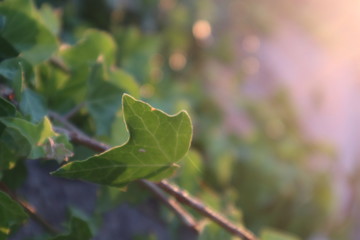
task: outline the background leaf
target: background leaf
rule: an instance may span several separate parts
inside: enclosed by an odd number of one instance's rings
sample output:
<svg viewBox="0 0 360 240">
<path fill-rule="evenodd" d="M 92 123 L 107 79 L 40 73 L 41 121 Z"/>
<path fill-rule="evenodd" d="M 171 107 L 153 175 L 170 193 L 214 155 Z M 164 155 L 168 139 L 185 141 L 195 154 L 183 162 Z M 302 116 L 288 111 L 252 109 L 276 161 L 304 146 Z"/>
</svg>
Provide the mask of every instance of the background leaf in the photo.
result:
<svg viewBox="0 0 360 240">
<path fill-rule="evenodd" d="M 42 23 L 35 8 L 30 0 L 8 0 L 0 3 L 0 15 L 2 19 L 2 27 L 0 30 L 0 36 L 13 46 L 21 55 L 23 57 L 33 63 L 39 63 L 49 58 L 55 51 L 57 47 L 57 41 L 55 37 Z"/>
<path fill-rule="evenodd" d="M 115 60 L 116 46 L 115 42 L 110 35 L 105 32 L 96 30 L 89 30 L 84 33 L 83 37 L 79 40 L 77 44 L 71 47 L 67 48 L 60 52 L 60 54 L 66 63 L 72 68 L 76 68 L 83 65 L 89 66 L 95 63 L 101 55 L 105 63 L 109 66 L 113 64 Z"/>
<path fill-rule="evenodd" d="M 8 195 L 1 191 L 0 192 L 0 240 L 4 240 L 8 237 L 6 237 L 10 232 L 10 227 L 16 224 L 19 224 L 23 222 L 27 219 L 27 215 L 24 211 L 22 207 L 8 196 Z"/>
<path fill-rule="evenodd" d="M 21 98 L 21 94 L 24 89 L 26 85 L 26 81 L 31 82 L 34 76 L 33 72 L 32 67 L 27 61 L 22 58 L 18 57 L 14 58 L 10 58 L 5 60 L 0 63 L 0 75 L 5 78 L 11 87 L 14 91 L 16 99 L 19 101 Z"/>
<path fill-rule="evenodd" d="M 96 131 L 97 135 L 101 135 L 110 134 L 111 124 L 114 121 L 116 113 L 120 107 L 121 103 L 121 98 L 123 91 L 115 85 L 108 80 L 108 76 L 104 64 L 98 63 L 93 66 L 89 79 L 88 84 L 88 90 L 86 104 L 90 114 L 94 120 L 96 125 Z"/>
<path fill-rule="evenodd" d="M 61 137 L 56 133 L 52 130 L 52 126 L 48 118 L 46 116 L 39 124 L 34 124 L 25 120 L 18 118 L 13 118 L 7 117 L 9 118 L 0 118 L 0 121 L 8 128 L 12 129 L 16 131 L 24 137 L 31 146 L 31 151 L 28 157 L 34 159 L 48 156 L 49 153 L 46 152 L 47 148 L 45 146 L 46 141 L 49 141 L 49 138 L 52 138 L 54 140 L 63 147 L 67 146 L 67 149 L 69 149 L 69 144 L 67 138 Z M 69 155 L 68 151 L 65 156 Z M 51 149 L 55 151 L 57 149 Z"/>
<path fill-rule="evenodd" d="M 70 230 L 68 234 L 64 235 L 60 235 L 56 237 L 49 239 L 52 240 L 87 240 L 91 239 L 92 235 L 90 228 L 87 223 L 87 222 L 77 217 L 72 217 L 70 221 Z"/>
<path fill-rule="evenodd" d="M 36 123 L 43 119 L 47 112 L 43 98 L 35 92 L 29 89 L 25 89 L 22 93 L 21 101 L 19 105 L 20 109 L 24 114 L 26 117 L 27 115 L 30 117 L 31 121 Z"/>
</svg>

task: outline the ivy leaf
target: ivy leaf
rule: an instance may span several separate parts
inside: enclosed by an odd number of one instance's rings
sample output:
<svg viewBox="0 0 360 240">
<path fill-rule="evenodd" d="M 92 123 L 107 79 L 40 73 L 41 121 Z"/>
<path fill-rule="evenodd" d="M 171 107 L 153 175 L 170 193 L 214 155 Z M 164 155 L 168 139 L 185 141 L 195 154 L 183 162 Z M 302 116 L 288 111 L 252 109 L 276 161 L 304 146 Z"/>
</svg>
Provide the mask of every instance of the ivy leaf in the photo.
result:
<svg viewBox="0 0 360 240">
<path fill-rule="evenodd" d="M 112 66 L 115 62 L 116 45 L 111 35 L 105 32 L 96 30 L 87 30 L 83 35 L 83 37 L 73 46 L 64 48 L 59 52 L 59 56 L 70 69 L 72 73 L 60 93 L 61 97 L 65 101 L 71 99 L 78 103 L 84 101 L 86 94 L 86 89 L 84 86 L 89 78 L 91 73 L 90 68 L 97 63 L 98 58 L 102 58 L 104 63 L 107 66 Z"/>
<path fill-rule="evenodd" d="M 85 180 L 96 183 L 107 185 L 120 187 L 138 179 L 146 179 L 157 181 L 170 176 L 174 172 L 177 167 L 176 163 L 187 153 L 190 145 L 192 134 L 192 128 L 191 121 L 187 113 L 183 111 L 174 116 L 170 116 L 163 112 L 153 108 L 146 103 L 135 99 L 124 93 L 122 102 L 125 121 L 130 135 L 128 142 L 122 146 L 115 147 L 101 154 L 91 157 L 84 161 L 74 161 L 63 166 L 52 174 L 62 177 Z"/>
<path fill-rule="evenodd" d="M 5 142 L 0 141 L 0 171 L 7 169 L 11 169 L 13 166 L 13 164 L 12 163 L 16 161 L 16 157 L 13 153 L 11 148 L 4 143 Z"/>
<path fill-rule="evenodd" d="M 4 124 L 9 128 L 14 129 L 21 133 L 28 141 L 31 145 L 31 149 L 30 158 L 41 158 L 44 154 L 44 149 L 40 146 L 44 144 L 48 137 L 53 137 L 57 134 L 52 130 L 50 120 L 46 118 L 38 124 L 33 124 L 23 119 L 17 118 L 2 118 L 0 121 Z"/>
<path fill-rule="evenodd" d="M 26 59 L 33 63 L 39 63 L 49 58 L 54 53 L 57 48 L 57 41 L 54 35 L 41 23 L 40 19 L 41 19 L 31 0 L 9 0 L 0 2 L 0 9 L 1 23 L 0 36 L 9 43 Z"/>
<path fill-rule="evenodd" d="M 31 150 L 31 146 L 28 140 L 21 134 L 17 130 L 9 128 L 6 128 L 0 136 L 0 170 L 8 169 L 12 169 L 15 165 L 16 161 L 20 158 L 25 158 L 30 154 Z"/>
<path fill-rule="evenodd" d="M 115 120 L 115 115 L 121 105 L 121 95 L 123 91 L 109 81 L 105 70 L 105 66 L 100 63 L 96 63 L 92 69 L 88 83 L 88 89 L 86 105 L 88 109 L 90 114 L 94 120 L 96 125 L 96 135 L 103 135 L 110 134 L 111 124 Z"/>
<path fill-rule="evenodd" d="M 91 231 L 87 222 L 77 217 L 72 217 L 70 221 L 70 231 L 68 234 L 64 235 L 60 235 L 50 239 L 51 240 L 86 240 L 91 239 L 92 235 Z"/>
<path fill-rule="evenodd" d="M 54 152 L 56 153 L 57 149 L 50 149 L 45 146 L 47 141 L 51 138 L 58 144 L 54 147 L 58 147 L 62 143 L 61 147 L 65 147 L 70 151 L 69 147 L 70 145 L 65 137 L 61 137 L 53 131 L 52 126 L 48 118 L 45 117 L 42 121 L 37 124 L 34 124 L 23 119 L 17 118 L 5 117 L 7 118 L 0 118 L 0 120 L 6 127 L 14 130 L 18 132 L 27 139 L 27 140 L 31 145 L 31 151 L 28 158 L 34 159 L 49 156 L 53 156 Z M 61 152 L 66 156 L 70 154 Z M 55 154 L 58 158 L 59 153 Z"/>
<path fill-rule="evenodd" d="M 0 98 L 0 117 L 11 117 L 15 116 L 16 112 L 16 110 L 15 106 L 5 99 L 1 97 Z M 2 134 L 5 128 L 5 125 L 0 122 L 0 135 Z"/>
<path fill-rule="evenodd" d="M 82 39 L 74 46 L 68 48 L 60 52 L 61 56 L 68 65 L 75 69 L 79 67 L 84 65 L 89 66 L 96 62 L 99 56 L 103 57 L 104 61 L 108 66 L 112 65 L 115 61 L 116 45 L 113 39 L 110 35 L 105 32 L 96 30 L 87 30 Z"/>
<path fill-rule="evenodd" d="M 7 236 L 10 232 L 12 226 L 23 222 L 27 219 L 27 215 L 24 211 L 20 205 L 13 200 L 6 194 L 5 193 L 0 191 L 0 240 L 4 240 L 7 239 Z"/>
<path fill-rule="evenodd" d="M 43 20 L 43 22 L 48 29 L 55 35 L 59 35 L 58 34 L 60 31 L 61 25 L 59 16 L 58 16 L 52 8 L 50 4 L 46 3 L 44 5 L 43 3 L 40 9 L 39 8 L 39 13 Z"/>
<path fill-rule="evenodd" d="M 44 146 L 45 152 L 45 158 L 50 159 L 54 159 L 60 163 L 63 161 L 67 161 L 69 157 L 71 157 L 73 156 L 73 152 L 68 149 L 72 149 L 63 142 L 58 142 L 49 137 Z M 65 137 L 63 136 L 58 136 L 61 137 Z"/>
<path fill-rule="evenodd" d="M 0 117 L 10 116 L 14 116 L 16 114 L 16 110 L 15 106 L 8 101 L 1 97 L 0 98 Z"/>
<path fill-rule="evenodd" d="M 109 81 L 113 84 L 121 89 L 125 90 L 128 93 L 137 98 L 140 96 L 139 85 L 133 77 L 133 76 L 123 70 L 114 68 L 110 72 L 109 77 Z"/>
<path fill-rule="evenodd" d="M 18 52 L 14 48 L 7 40 L 0 36 L 0 60 L 18 56 Z M 5 18 L 0 16 L 0 24 L 1 25 L 4 24 L 5 20 Z M 2 28 L 0 25 L 0 28 L 0 29 Z"/>
<path fill-rule="evenodd" d="M 22 95 L 19 107 L 22 112 L 25 116 L 29 116 L 32 122 L 38 122 L 43 119 L 47 112 L 43 98 L 35 92 L 29 89 L 25 89 L 22 93 Z"/>
<path fill-rule="evenodd" d="M 16 98 L 19 100 L 21 99 L 21 93 L 23 90 L 25 86 L 26 81 L 30 83 L 32 82 L 34 78 L 34 74 L 32 68 L 32 67 L 25 59 L 18 57 L 14 58 L 10 58 L 5 60 L 0 63 L 0 75 L 5 78 L 11 87 L 14 90 Z"/>
</svg>

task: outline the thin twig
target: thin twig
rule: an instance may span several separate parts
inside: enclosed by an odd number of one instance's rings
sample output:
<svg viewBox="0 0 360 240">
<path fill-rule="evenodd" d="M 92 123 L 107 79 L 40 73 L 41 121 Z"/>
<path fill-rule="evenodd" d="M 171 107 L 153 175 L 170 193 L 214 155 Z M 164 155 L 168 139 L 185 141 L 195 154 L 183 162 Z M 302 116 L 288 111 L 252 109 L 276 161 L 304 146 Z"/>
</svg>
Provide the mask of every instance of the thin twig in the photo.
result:
<svg viewBox="0 0 360 240">
<path fill-rule="evenodd" d="M 183 209 L 175 199 L 167 197 L 159 187 L 155 184 L 146 180 L 139 180 L 139 183 L 148 189 L 166 205 L 173 211 L 174 211 L 177 216 L 181 219 L 184 224 L 197 233 L 199 232 L 199 225 L 189 213 Z"/>
<path fill-rule="evenodd" d="M 83 102 L 77 105 L 63 116 L 65 119 L 69 119 L 73 117 L 83 106 L 84 108 L 85 103 Z"/>
<path fill-rule="evenodd" d="M 60 59 L 53 57 L 49 59 L 49 63 L 63 72 L 67 74 L 70 74 L 71 71 L 70 70 L 65 64 L 65 63 L 60 60 Z"/>
<path fill-rule="evenodd" d="M 171 184 L 164 180 L 156 184 L 146 180 L 138 180 L 157 196 L 161 192 L 160 188 L 177 199 L 180 202 L 192 208 L 215 222 L 227 231 L 232 234 L 246 240 L 256 240 L 257 238 L 248 230 L 242 227 L 237 226 L 232 223 L 223 216 L 206 206 L 200 201 L 191 196 L 186 192 Z M 87 136 L 83 133 L 77 128 L 64 118 L 57 114 L 52 114 L 52 118 L 65 126 L 69 130 L 68 134 L 72 141 L 76 142 L 83 145 L 87 146 L 92 149 L 98 151 L 106 151 L 110 147 Z M 177 214 L 181 216 L 183 220 L 188 218 L 187 214 L 182 216 L 182 211 L 187 212 L 183 210 L 178 211 L 178 207 L 174 208 L 170 206 Z M 165 202 L 169 207 L 170 201 L 166 200 Z M 63 132 L 64 132 L 64 129 L 56 129 Z M 197 226 L 193 226 L 194 229 L 197 229 Z M 190 219 L 190 224 L 192 221 Z"/>
<path fill-rule="evenodd" d="M 61 128 L 55 127 L 54 128 L 55 131 L 63 133 L 69 136 L 71 140 L 77 143 L 88 146 L 90 148 L 96 151 L 105 151 L 111 147 L 107 145 L 89 137 L 84 133 L 81 131 L 66 119 L 55 112 L 49 111 L 48 113 L 49 117 L 63 125 L 65 129 Z"/>
<path fill-rule="evenodd" d="M 224 217 L 206 206 L 199 200 L 191 196 L 186 192 L 173 185 L 164 180 L 156 184 L 159 187 L 168 193 L 173 196 L 180 202 L 198 211 L 198 212 L 212 220 L 229 232 L 244 239 L 249 240 L 255 240 L 256 238 L 251 232 L 242 227 L 236 226 Z"/>
<path fill-rule="evenodd" d="M 35 208 L 28 203 L 23 200 L 20 200 L 15 193 L 14 193 L 9 189 L 5 183 L 1 182 L 0 183 L 0 189 L 5 192 L 15 201 L 22 206 L 25 211 L 30 215 L 30 217 L 40 224 L 48 233 L 54 234 L 58 234 L 59 232 L 43 218 L 37 213 Z"/>
</svg>

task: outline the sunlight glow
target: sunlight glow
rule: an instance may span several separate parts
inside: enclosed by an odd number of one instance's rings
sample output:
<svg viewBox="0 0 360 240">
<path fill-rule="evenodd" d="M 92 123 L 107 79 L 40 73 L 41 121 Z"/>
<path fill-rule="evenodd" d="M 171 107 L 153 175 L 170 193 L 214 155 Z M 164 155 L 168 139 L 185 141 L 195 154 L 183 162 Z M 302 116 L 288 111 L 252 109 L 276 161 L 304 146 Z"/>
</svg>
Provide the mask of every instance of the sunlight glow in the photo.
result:
<svg viewBox="0 0 360 240">
<path fill-rule="evenodd" d="M 210 37 L 212 30 L 211 31 L 211 26 L 208 21 L 204 20 L 199 20 L 195 22 L 192 29 L 194 37 L 200 40 L 205 40 Z"/>
</svg>

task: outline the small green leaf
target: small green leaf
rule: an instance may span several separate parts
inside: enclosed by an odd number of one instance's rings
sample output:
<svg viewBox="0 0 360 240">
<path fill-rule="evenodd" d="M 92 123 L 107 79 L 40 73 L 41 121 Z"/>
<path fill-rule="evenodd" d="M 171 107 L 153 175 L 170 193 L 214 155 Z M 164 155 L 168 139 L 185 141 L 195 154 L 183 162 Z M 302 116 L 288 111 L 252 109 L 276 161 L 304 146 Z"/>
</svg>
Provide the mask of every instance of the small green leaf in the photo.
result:
<svg viewBox="0 0 360 240">
<path fill-rule="evenodd" d="M 110 134 L 111 124 L 114 121 L 116 113 L 121 105 L 121 95 L 123 91 L 113 84 L 109 82 L 107 77 L 107 73 L 103 64 L 98 63 L 93 66 L 88 83 L 88 89 L 86 105 L 88 109 L 90 114 L 94 120 L 96 125 L 96 131 L 97 135 L 103 135 Z"/>
<path fill-rule="evenodd" d="M 63 137 L 61 138 L 52 130 L 52 126 L 48 118 L 45 117 L 41 122 L 36 125 L 32 123 L 22 119 L 18 118 L 11 118 L 9 117 L 5 118 L 0 118 L 0 120 L 6 127 L 14 130 L 19 132 L 23 136 L 24 136 L 31 145 L 31 151 L 28 158 L 34 159 L 38 158 L 45 157 L 50 153 L 46 151 L 45 145 L 47 140 L 48 142 L 51 137 L 58 144 L 63 143 L 69 150 L 67 139 Z M 56 155 L 58 158 L 59 154 Z M 51 150 L 58 151 L 53 149 Z M 64 154 L 67 155 L 67 153 Z"/>
<path fill-rule="evenodd" d="M 31 65 L 23 59 L 18 57 L 15 58 L 7 59 L 1 62 L 0 65 L 0 75 L 4 77 L 8 82 L 12 89 L 13 89 L 18 100 L 21 98 L 21 93 L 23 90 L 25 86 L 25 79 L 29 79 L 30 82 L 32 77 L 33 79 L 33 74 Z"/>
<path fill-rule="evenodd" d="M 16 110 L 15 106 L 8 101 L 1 97 L 0 98 L 0 117 L 14 116 L 16 114 Z"/>
<path fill-rule="evenodd" d="M 193 150 L 190 150 L 185 157 L 183 161 L 183 166 L 177 173 L 175 179 L 174 179 L 178 186 L 182 188 L 187 190 L 188 192 L 192 194 L 196 194 L 201 190 L 201 186 L 200 182 L 202 181 L 203 166 L 202 165 L 203 162 L 199 153 Z"/>
<path fill-rule="evenodd" d="M 111 36 L 105 32 L 94 30 L 88 30 L 80 41 L 76 45 L 66 49 L 61 52 L 60 53 L 64 60 L 70 67 L 75 68 L 79 67 L 84 65 L 89 66 L 96 63 L 97 59 L 101 56 L 106 64 L 109 66 L 113 64 L 115 60 L 116 46 L 114 41 Z"/>
<path fill-rule="evenodd" d="M 139 84 L 136 82 L 132 75 L 120 69 L 112 69 L 112 70 L 109 75 L 109 81 L 113 84 L 119 88 L 124 90 L 124 91 L 137 98 L 141 97 L 140 96 Z"/>
<path fill-rule="evenodd" d="M 86 221 L 85 221 L 80 218 L 76 217 L 72 217 L 70 223 L 70 229 L 69 233 L 64 235 L 60 235 L 50 239 L 51 240 L 86 240 L 91 239 L 92 235 L 90 228 Z"/>
<path fill-rule="evenodd" d="M 45 152 L 45 158 L 50 159 L 54 159 L 60 163 L 68 160 L 68 158 L 73 156 L 73 152 L 71 151 L 70 150 L 69 146 L 66 146 L 65 143 L 61 142 L 59 142 L 59 143 L 55 141 L 50 137 L 49 137 L 44 146 Z"/>
<path fill-rule="evenodd" d="M 0 192 L 0 240 L 5 240 L 7 235 L 10 233 L 11 227 L 11 226 L 22 223 L 23 222 L 27 219 L 27 215 L 24 211 L 22 207 L 8 196 L 8 195 L 1 191 Z"/>
<path fill-rule="evenodd" d="M 31 146 L 28 140 L 18 131 L 14 129 L 10 128 L 6 128 L 0 136 L 0 170 L 6 169 L 10 169 L 14 166 L 16 161 L 20 158 L 25 158 L 30 154 L 31 150 Z"/>
<path fill-rule="evenodd" d="M 39 14 L 40 14 L 46 27 L 55 35 L 58 35 L 61 26 L 60 19 L 52 8 L 50 4 L 44 3 L 39 10 Z"/>
<path fill-rule="evenodd" d="M 0 142 L 0 171 L 7 169 L 10 169 L 15 165 L 13 164 L 16 160 L 16 156 L 13 152 L 12 149 L 1 141 Z"/>
<path fill-rule="evenodd" d="M 123 109 L 125 119 L 130 136 L 129 140 L 125 145 L 113 148 L 101 154 L 93 156 L 84 161 L 77 161 L 69 163 L 65 165 L 53 173 L 54 175 L 69 178 L 80 179 L 101 184 L 113 186 L 123 186 L 135 180 L 145 178 L 151 180 L 158 181 L 171 175 L 177 167 L 176 163 L 187 153 L 190 145 L 192 134 L 192 128 L 191 121 L 187 113 L 183 111 L 174 116 L 170 116 L 161 111 L 153 108 L 149 105 L 126 94 L 123 94 Z"/>
<path fill-rule="evenodd" d="M 87 92 L 84 86 L 91 77 L 91 69 L 100 59 L 107 66 L 112 66 L 115 62 L 116 45 L 111 35 L 105 32 L 96 30 L 89 30 L 84 33 L 82 38 L 76 43 L 76 45 L 65 48 L 59 52 L 59 56 L 63 61 L 71 70 L 71 75 L 66 79 L 66 83 L 57 94 L 61 97 L 56 100 L 61 99 L 60 102 L 69 102 L 71 99 L 77 103 L 83 102 Z M 55 89 L 59 91 L 59 88 Z"/>
<path fill-rule="evenodd" d="M 14 57 L 18 56 L 19 53 L 17 51 L 7 40 L 0 36 L 0 59 L 5 59 Z M 0 30 L 5 23 L 5 18 L 4 16 L 0 16 Z"/>
<path fill-rule="evenodd" d="M 47 112 L 43 98 L 35 92 L 29 89 L 25 89 L 22 93 L 21 101 L 20 102 L 19 106 L 21 111 L 25 116 L 29 116 L 31 120 L 31 121 L 36 123 L 43 119 Z"/>
<path fill-rule="evenodd" d="M 16 108 L 11 103 L 4 99 L 5 98 L 0 97 L 0 117 L 11 117 L 15 115 L 16 113 Z M 0 135 L 2 134 L 5 128 L 5 125 L 0 122 Z"/>
<path fill-rule="evenodd" d="M 57 48 L 57 41 L 54 35 L 41 23 L 40 18 L 31 0 L 8 0 L 6 1 L 0 2 L 0 14 L 2 21 L 2 27 L 0 31 L 0 36 L 13 46 L 21 55 L 23 57 L 33 63 L 38 63 L 47 59 L 54 53 Z"/>
<path fill-rule="evenodd" d="M 14 167 L 16 162 L 18 158 L 26 156 L 30 151 L 30 146 L 27 140 L 20 134 L 15 130 L 8 128 L 0 121 L 0 170 L 10 169 Z M 15 107 L 11 103 L 4 99 L 0 97 L 0 117 L 11 117 L 15 116 L 16 112 Z"/>
</svg>

